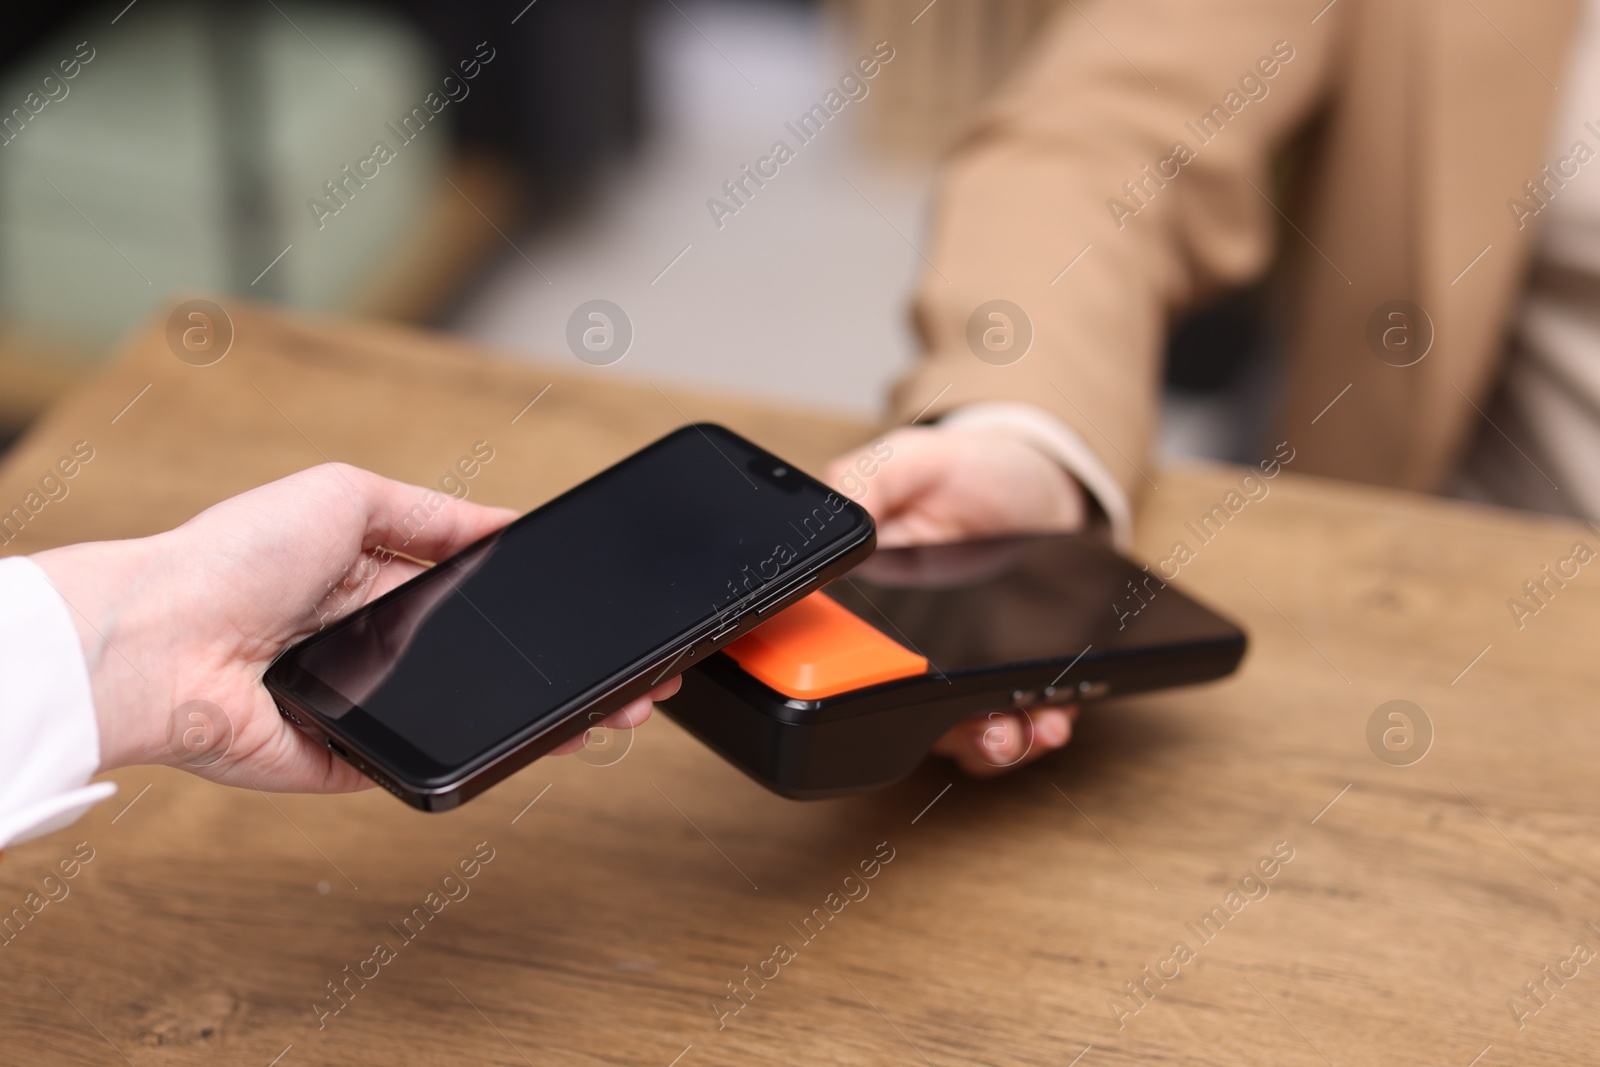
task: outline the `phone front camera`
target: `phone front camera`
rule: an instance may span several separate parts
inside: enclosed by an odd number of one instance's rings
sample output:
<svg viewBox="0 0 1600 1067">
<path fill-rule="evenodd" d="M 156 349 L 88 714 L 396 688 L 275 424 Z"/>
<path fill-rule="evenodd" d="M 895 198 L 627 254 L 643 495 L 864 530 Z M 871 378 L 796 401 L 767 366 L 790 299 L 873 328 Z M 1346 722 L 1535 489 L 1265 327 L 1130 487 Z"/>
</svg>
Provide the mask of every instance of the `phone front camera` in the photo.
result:
<svg viewBox="0 0 1600 1067">
<path fill-rule="evenodd" d="M 795 493 L 804 490 L 806 479 L 799 471 L 771 456 L 755 456 L 747 461 L 746 468 L 752 478 L 782 490 L 786 493 Z"/>
</svg>

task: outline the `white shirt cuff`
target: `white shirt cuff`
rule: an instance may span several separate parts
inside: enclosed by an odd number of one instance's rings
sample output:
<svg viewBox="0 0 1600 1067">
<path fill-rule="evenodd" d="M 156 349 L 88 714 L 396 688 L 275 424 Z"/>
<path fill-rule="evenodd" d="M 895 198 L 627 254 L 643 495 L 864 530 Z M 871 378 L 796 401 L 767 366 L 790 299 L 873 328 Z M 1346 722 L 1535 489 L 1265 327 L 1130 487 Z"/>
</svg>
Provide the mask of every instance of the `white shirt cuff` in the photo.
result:
<svg viewBox="0 0 1600 1067">
<path fill-rule="evenodd" d="M 1061 464 L 1095 499 L 1109 520 L 1113 544 L 1119 551 L 1128 552 L 1132 547 L 1131 505 L 1127 494 L 1097 455 L 1074 430 L 1044 409 L 1024 403 L 1006 402 L 983 402 L 956 408 L 939 418 L 939 424 L 953 429 L 972 430 L 997 430 L 1025 440 Z"/>
<path fill-rule="evenodd" d="M 77 633 L 67 607 L 41 568 L 24 556 L 0 560 L 0 849 L 63 827 L 78 818 L 91 805 L 115 793 L 115 782 L 88 783 L 99 767 L 100 745 L 87 668 Z"/>
</svg>

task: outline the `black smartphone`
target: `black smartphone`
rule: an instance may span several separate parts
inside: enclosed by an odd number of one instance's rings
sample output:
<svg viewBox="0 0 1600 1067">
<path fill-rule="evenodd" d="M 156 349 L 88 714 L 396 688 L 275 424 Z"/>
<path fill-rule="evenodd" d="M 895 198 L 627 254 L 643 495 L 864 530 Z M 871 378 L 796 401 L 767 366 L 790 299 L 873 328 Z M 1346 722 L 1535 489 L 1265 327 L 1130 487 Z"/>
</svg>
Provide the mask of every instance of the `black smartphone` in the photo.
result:
<svg viewBox="0 0 1600 1067">
<path fill-rule="evenodd" d="M 713 749 L 773 791 L 795 798 L 839 796 L 888 785 L 911 772 L 948 728 L 973 715 L 1000 709 L 1072 704 L 1221 678 L 1236 669 L 1246 649 L 1246 635 L 1237 625 L 1175 588 L 1170 580 L 1117 554 L 1096 535 L 1029 536 L 879 550 L 859 567 L 811 599 L 828 598 L 827 611 L 812 603 L 737 642 L 684 676 L 682 689 L 662 709 Z M 831 678 L 831 689 L 805 689 L 792 681 Z M 789 622 L 808 611 L 814 622 Z"/>
<path fill-rule="evenodd" d="M 410 805 L 432 811 L 452 809 L 719 648 L 742 633 L 870 555 L 876 534 L 869 513 L 791 465 L 721 426 L 695 423 L 669 434 L 280 654 L 263 680 L 284 716 Z"/>
</svg>

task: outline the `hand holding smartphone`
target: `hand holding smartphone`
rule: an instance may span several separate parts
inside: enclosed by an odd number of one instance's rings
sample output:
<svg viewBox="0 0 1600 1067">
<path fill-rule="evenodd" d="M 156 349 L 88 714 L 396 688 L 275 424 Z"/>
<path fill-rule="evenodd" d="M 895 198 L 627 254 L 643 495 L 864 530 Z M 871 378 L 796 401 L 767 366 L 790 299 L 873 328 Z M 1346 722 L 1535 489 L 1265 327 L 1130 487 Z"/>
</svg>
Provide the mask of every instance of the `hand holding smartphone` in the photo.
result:
<svg viewBox="0 0 1600 1067">
<path fill-rule="evenodd" d="M 447 810 L 482 791 L 854 566 L 873 550 L 874 524 L 864 509 L 722 426 L 699 424 L 677 430 L 284 652 L 263 679 L 283 715 L 406 802 L 425 810 Z"/>
</svg>

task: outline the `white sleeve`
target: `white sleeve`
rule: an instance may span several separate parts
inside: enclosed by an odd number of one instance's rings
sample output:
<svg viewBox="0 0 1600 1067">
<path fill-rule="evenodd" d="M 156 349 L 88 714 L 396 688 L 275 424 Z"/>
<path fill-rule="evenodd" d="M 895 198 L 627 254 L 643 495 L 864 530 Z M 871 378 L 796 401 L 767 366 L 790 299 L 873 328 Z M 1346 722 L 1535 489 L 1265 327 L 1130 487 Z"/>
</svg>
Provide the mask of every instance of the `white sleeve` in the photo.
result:
<svg viewBox="0 0 1600 1067">
<path fill-rule="evenodd" d="M 25 557 L 0 558 L 0 849 L 71 824 L 92 804 L 116 793 L 115 782 L 87 784 L 99 765 L 99 739 L 88 674 L 78 635 L 68 608 L 41 568 Z"/>
<path fill-rule="evenodd" d="M 1076 432 L 1046 410 L 1026 403 L 1006 402 L 983 402 L 956 408 L 938 419 L 939 425 L 961 430 L 996 430 L 1027 441 L 1060 463 L 1095 499 L 1109 520 L 1113 543 L 1119 551 L 1130 551 L 1132 546 L 1131 506 L 1127 494 L 1097 455 Z"/>
</svg>

